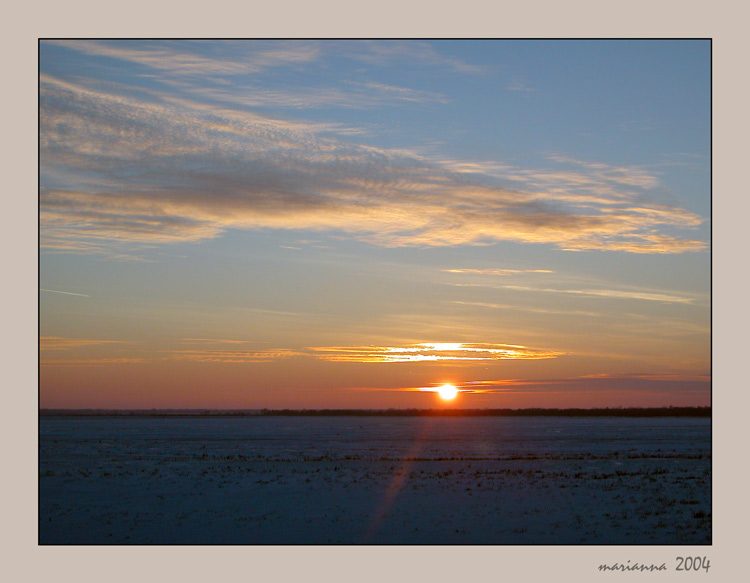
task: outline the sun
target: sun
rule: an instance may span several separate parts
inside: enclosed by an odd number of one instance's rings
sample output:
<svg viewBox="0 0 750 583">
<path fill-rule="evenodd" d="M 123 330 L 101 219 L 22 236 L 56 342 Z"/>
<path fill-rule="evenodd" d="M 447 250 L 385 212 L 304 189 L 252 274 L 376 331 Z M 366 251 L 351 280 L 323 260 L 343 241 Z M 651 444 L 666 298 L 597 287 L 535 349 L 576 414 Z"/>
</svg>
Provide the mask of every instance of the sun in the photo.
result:
<svg viewBox="0 0 750 583">
<path fill-rule="evenodd" d="M 450 384 L 445 384 L 437 388 L 437 391 L 440 397 L 444 400 L 452 400 L 456 397 L 458 393 L 458 389 L 454 386 Z"/>
</svg>

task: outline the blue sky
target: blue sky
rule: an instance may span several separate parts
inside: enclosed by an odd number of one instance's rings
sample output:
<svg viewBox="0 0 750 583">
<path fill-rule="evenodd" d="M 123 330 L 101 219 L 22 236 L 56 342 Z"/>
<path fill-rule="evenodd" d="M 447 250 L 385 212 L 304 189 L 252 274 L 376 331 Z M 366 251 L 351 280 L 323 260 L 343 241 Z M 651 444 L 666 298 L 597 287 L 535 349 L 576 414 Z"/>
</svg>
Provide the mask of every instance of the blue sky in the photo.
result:
<svg viewBox="0 0 750 583">
<path fill-rule="evenodd" d="M 462 406 L 707 404 L 709 384 L 710 186 L 710 45 L 708 41 L 505 41 L 42 41 L 40 48 L 40 159 L 42 399 L 51 406 L 430 406 L 418 388 L 451 381 L 462 388 Z M 378 357 L 372 347 L 421 357 L 408 362 Z M 212 391 L 199 383 L 212 378 Z"/>
</svg>

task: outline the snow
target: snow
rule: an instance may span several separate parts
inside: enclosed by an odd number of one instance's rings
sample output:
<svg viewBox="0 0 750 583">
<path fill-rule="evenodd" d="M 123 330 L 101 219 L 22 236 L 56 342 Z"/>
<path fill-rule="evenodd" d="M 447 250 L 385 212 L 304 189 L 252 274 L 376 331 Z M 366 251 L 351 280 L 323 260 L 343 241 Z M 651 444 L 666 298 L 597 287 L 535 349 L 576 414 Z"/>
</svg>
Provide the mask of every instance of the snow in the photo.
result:
<svg viewBox="0 0 750 583">
<path fill-rule="evenodd" d="M 711 544 L 711 435 L 709 418 L 526 418 L 480 417 L 424 418 L 374 417 L 254 417 L 235 418 L 59 417 L 40 418 L 39 539 L 41 544 L 660 544 Z"/>
</svg>

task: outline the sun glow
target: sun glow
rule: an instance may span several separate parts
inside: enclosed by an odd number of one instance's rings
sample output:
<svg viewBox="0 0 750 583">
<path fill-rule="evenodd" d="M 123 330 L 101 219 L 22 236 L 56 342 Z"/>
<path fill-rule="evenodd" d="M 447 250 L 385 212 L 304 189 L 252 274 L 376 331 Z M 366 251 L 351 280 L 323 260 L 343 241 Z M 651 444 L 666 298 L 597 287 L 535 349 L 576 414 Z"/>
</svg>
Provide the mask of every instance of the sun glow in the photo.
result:
<svg viewBox="0 0 750 583">
<path fill-rule="evenodd" d="M 440 397 L 444 400 L 451 400 L 455 398 L 458 393 L 458 389 L 454 386 L 450 384 L 446 384 L 437 388 L 437 391 Z"/>
</svg>

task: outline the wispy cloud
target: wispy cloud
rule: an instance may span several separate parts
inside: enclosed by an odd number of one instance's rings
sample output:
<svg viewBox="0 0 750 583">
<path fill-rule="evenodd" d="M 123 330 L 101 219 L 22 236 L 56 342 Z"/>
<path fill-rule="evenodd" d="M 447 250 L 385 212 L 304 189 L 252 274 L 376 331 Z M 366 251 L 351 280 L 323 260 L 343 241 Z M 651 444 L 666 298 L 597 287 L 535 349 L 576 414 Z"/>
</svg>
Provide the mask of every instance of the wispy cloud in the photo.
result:
<svg viewBox="0 0 750 583">
<path fill-rule="evenodd" d="M 159 85 L 174 89 L 197 100 L 260 108 L 264 107 L 302 109 L 329 107 L 357 109 L 414 104 L 448 103 L 446 96 L 433 92 L 370 81 L 345 80 L 335 86 L 309 86 L 262 88 L 254 81 L 257 75 L 276 68 L 306 66 L 332 57 L 379 62 L 383 65 L 396 58 L 404 58 L 420 64 L 444 67 L 455 65 L 456 70 L 469 71 L 472 67 L 455 59 L 444 58 L 428 44 L 419 42 L 408 43 L 409 51 L 403 43 L 391 43 L 332 41 L 327 42 L 256 40 L 214 42 L 210 41 L 86 40 L 50 40 L 43 43 L 58 46 L 92 57 L 108 58 L 155 71 L 159 76 L 145 72 L 136 77 L 150 77 Z M 363 133 L 364 129 L 347 127 L 342 124 L 327 124 L 338 133 L 354 135 Z M 143 85 L 139 90 L 168 101 L 170 97 Z"/>
<path fill-rule="evenodd" d="M 705 249 L 703 241 L 682 239 L 663 230 L 696 227 L 703 219 L 682 209 L 646 202 L 646 191 L 652 184 L 644 175 L 594 167 L 588 170 L 610 176 L 608 190 L 618 185 L 623 190 L 585 196 L 529 183 L 523 190 L 490 186 L 415 153 L 362 146 L 325 137 L 303 123 L 285 121 L 183 101 L 180 105 L 141 101 L 89 89 L 42 75 L 40 88 L 41 246 L 66 251 L 121 245 L 151 245 L 216 238 L 228 229 L 289 229 L 342 232 L 376 245 L 401 246 L 479 245 L 502 241 L 548 244 L 571 250 L 607 249 L 644 253 L 674 253 Z M 57 169 L 86 179 L 74 188 L 45 179 L 47 170 Z M 532 172 L 522 178 L 533 182 Z"/>
<path fill-rule="evenodd" d="M 621 396 L 619 401 L 628 403 L 628 394 L 650 394 L 657 398 L 691 396 L 699 400 L 708 398 L 710 394 L 711 375 L 707 374 L 657 373 L 623 373 L 611 375 L 604 374 L 559 378 L 516 379 L 512 378 L 485 380 L 471 380 L 451 383 L 460 393 L 477 394 L 502 394 L 509 395 L 558 393 L 571 395 L 576 393 L 589 392 L 601 395 L 616 393 Z M 373 391 L 421 392 L 436 392 L 442 383 L 435 383 L 429 386 L 418 386 L 378 388 L 358 388 L 350 390 Z M 668 400 L 661 402 L 652 405 L 664 405 Z M 703 404 L 699 402 L 691 404 Z"/>
<path fill-rule="evenodd" d="M 374 82 L 361 82 L 349 81 L 351 85 L 368 91 L 369 92 L 398 101 L 402 101 L 418 103 L 423 103 L 436 102 L 445 104 L 450 101 L 446 96 L 438 93 L 422 90 L 417 90 L 409 88 L 397 86 Z"/>
<path fill-rule="evenodd" d="M 657 293 L 611 289 L 568 289 L 540 288 L 524 286 L 502 286 L 506 289 L 526 291 L 569 294 L 593 297 L 599 297 L 623 299 L 630 299 L 668 303 L 677 303 L 690 304 L 694 303 L 695 298 L 661 293 Z"/>
<path fill-rule="evenodd" d="M 253 74 L 277 67 L 307 65 L 331 57 L 343 58 L 378 66 L 391 66 L 395 63 L 428 66 L 463 74 L 480 74 L 488 70 L 484 66 L 473 64 L 443 53 L 432 43 L 421 41 L 386 40 L 382 41 L 362 40 L 343 41 L 271 40 L 204 41 L 158 40 L 46 40 L 45 44 L 61 46 L 90 56 L 110 58 L 149 68 L 171 76 L 194 77 L 221 77 Z"/>
<path fill-rule="evenodd" d="M 616 205 L 632 198 L 633 191 L 620 190 L 624 187 L 651 189 L 660 185 L 659 176 L 653 169 L 659 165 L 641 166 L 625 166 L 608 164 L 589 160 L 582 160 L 558 154 L 551 154 L 546 157 L 554 166 L 550 168 L 523 168 L 495 161 L 477 160 L 444 160 L 444 165 L 454 171 L 460 173 L 493 176 L 513 183 L 524 184 L 529 188 L 540 191 L 536 195 L 553 199 L 557 197 L 568 199 L 576 192 L 575 202 Z M 673 207 L 663 207 L 667 210 Z"/>
<path fill-rule="evenodd" d="M 503 379 L 467 381 L 456 385 L 466 392 L 483 393 L 508 393 L 554 391 L 556 386 L 565 386 L 564 390 L 569 392 L 580 391 L 621 391 L 628 388 L 632 390 L 680 391 L 691 390 L 706 394 L 710 391 L 711 376 L 706 374 L 660 373 L 623 373 L 619 374 L 600 374 L 563 378 L 541 379 Z"/>
<path fill-rule="evenodd" d="M 599 317 L 603 314 L 588 311 L 572 310 L 562 310 L 543 308 L 534 308 L 525 306 L 506 304 L 500 304 L 488 302 L 476 302 L 453 300 L 449 303 L 464 305 L 482 307 L 493 309 L 499 309 L 537 313 L 548 314 L 553 314 L 571 316 Z"/>
<path fill-rule="evenodd" d="M 40 366 L 67 366 L 71 367 L 76 366 L 97 366 L 117 364 L 139 364 L 145 362 L 145 360 L 141 358 L 102 358 L 98 359 L 73 359 L 69 360 L 61 359 L 48 359 L 39 361 Z"/>
<path fill-rule="evenodd" d="M 207 41 L 187 41 L 172 40 L 150 41 L 108 40 L 49 40 L 44 43 L 60 46 L 92 56 L 106 57 L 140 65 L 174 76 L 191 77 L 211 77 L 241 75 L 260 72 L 268 68 L 294 64 L 310 63 L 320 57 L 320 44 L 302 41 L 285 43 L 273 41 L 218 43 Z"/>
<path fill-rule="evenodd" d="M 167 352 L 169 359 L 209 363 L 228 363 L 232 364 L 255 363 L 265 363 L 296 356 L 303 356 L 304 353 L 292 350 L 286 349 L 252 350 L 212 350 L 205 349 L 201 350 L 176 350 Z"/>
<path fill-rule="evenodd" d="M 231 87 L 220 86 L 196 87 L 190 83 L 177 81 L 165 81 L 166 85 L 186 91 L 193 98 L 252 108 L 287 108 L 294 109 L 341 108 L 364 109 L 379 107 L 414 105 L 444 104 L 449 102 L 443 94 L 377 83 L 347 82 L 341 87 L 303 87 L 279 89 L 262 89 L 252 85 L 235 84 Z M 316 127 L 320 131 L 328 131 L 346 135 L 360 135 L 368 133 L 365 128 L 332 123 L 321 124 Z M 164 96 L 164 100 L 179 103 L 185 101 Z"/>
<path fill-rule="evenodd" d="M 89 295 L 70 292 L 40 288 L 40 291 L 46 292 L 53 293 L 68 295 L 84 297 L 90 297 Z"/>
<path fill-rule="evenodd" d="M 39 347 L 41 351 L 50 350 L 66 350 L 89 346 L 115 344 L 121 344 L 125 341 L 102 340 L 90 339 L 70 338 L 60 337 L 44 336 L 39 338 Z"/>
<path fill-rule="evenodd" d="M 261 342 L 249 340 L 228 339 L 218 338 L 183 338 L 181 342 L 191 344 L 219 344 L 217 345 L 226 344 L 267 344 L 267 342 Z"/>
<path fill-rule="evenodd" d="M 332 41 L 326 44 L 329 49 L 333 49 L 338 53 L 347 57 L 367 64 L 383 66 L 391 66 L 396 63 L 405 64 L 425 65 L 435 67 L 455 73 L 476 75 L 487 72 L 487 67 L 470 63 L 452 56 L 442 54 L 434 45 L 427 42 L 417 41 L 386 40 L 388 41 Z"/>
<path fill-rule="evenodd" d="M 527 92 L 531 92 L 535 90 L 528 86 L 526 82 L 522 78 L 516 77 L 510 81 L 506 87 L 506 90 L 512 91 Z"/>
<path fill-rule="evenodd" d="M 318 359 L 341 362 L 367 362 L 389 363 L 399 362 L 480 361 L 557 358 L 563 352 L 538 350 L 517 345 L 478 343 L 421 343 L 416 345 L 383 347 L 366 346 L 358 347 L 314 347 L 310 348 Z"/>
<path fill-rule="evenodd" d="M 601 374 L 584 375 L 578 378 L 587 379 L 637 379 L 659 381 L 677 381 L 700 382 L 710 382 L 712 377 L 709 373 L 701 374 L 665 373 L 599 373 Z"/>
<path fill-rule="evenodd" d="M 443 272 L 456 273 L 461 273 L 487 275 L 510 276 L 519 274 L 536 273 L 555 273 L 551 270 L 541 269 L 506 269 L 488 268 L 482 269 L 460 268 L 456 268 L 452 269 L 444 269 Z"/>
<path fill-rule="evenodd" d="M 686 294 L 667 290 L 638 287 L 616 287 L 610 282 L 593 278 L 576 278 L 564 277 L 555 279 L 554 284 L 562 287 L 544 287 L 533 285 L 516 285 L 508 284 L 500 285 L 486 281 L 476 280 L 467 283 L 455 282 L 446 282 L 446 285 L 467 288 L 483 288 L 499 290 L 508 290 L 524 292 L 532 292 L 573 295 L 588 297 L 595 297 L 683 304 L 693 304 L 706 298 L 699 294 Z"/>
<path fill-rule="evenodd" d="M 296 349 L 277 348 L 260 350 L 194 349 L 163 351 L 164 357 L 168 359 L 216 363 L 266 363 L 294 357 L 304 357 L 333 362 L 381 363 L 450 362 L 454 363 L 505 360 L 531 360 L 555 358 L 565 353 L 556 351 L 534 349 L 518 345 L 478 343 L 420 343 L 400 346 L 325 346 Z M 205 339 L 207 343 L 240 343 L 241 341 Z"/>
</svg>

